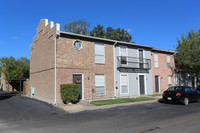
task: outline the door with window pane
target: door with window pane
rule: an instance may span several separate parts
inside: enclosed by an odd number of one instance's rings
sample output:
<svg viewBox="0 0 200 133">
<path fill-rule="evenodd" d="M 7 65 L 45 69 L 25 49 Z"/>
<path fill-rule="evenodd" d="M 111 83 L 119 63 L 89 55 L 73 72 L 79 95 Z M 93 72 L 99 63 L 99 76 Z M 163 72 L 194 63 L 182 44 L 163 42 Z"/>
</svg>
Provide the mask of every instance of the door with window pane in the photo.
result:
<svg viewBox="0 0 200 133">
<path fill-rule="evenodd" d="M 79 86 L 80 92 L 79 99 L 82 99 L 82 74 L 73 74 L 73 82 L 74 84 L 78 84 Z"/>
<path fill-rule="evenodd" d="M 128 94 L 128 75 L 126 74 L 122 74 L 121 77 L 121 94 Z"/>
</svg>

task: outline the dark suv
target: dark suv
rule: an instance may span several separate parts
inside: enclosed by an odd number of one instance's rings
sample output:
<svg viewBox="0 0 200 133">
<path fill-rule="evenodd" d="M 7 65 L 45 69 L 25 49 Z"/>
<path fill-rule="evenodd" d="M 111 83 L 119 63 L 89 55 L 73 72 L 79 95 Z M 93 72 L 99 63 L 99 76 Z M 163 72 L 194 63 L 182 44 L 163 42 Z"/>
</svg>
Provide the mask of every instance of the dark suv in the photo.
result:
<svg viewBox="0 0 200 133">
<path fill-rule="evenodd" d="M 185 86 L 171 86 L 173 87 L 169 87 L 166 91 L 163 92 L 163 96 L 162 96 L 164 101 L 169 102 L 180 102 L 184 104 L 184 105 L 188 105 L 190 103 L 188 102 L 200 101 L 200 92 L 197 90 L 191 87 Z"/>
</svg>

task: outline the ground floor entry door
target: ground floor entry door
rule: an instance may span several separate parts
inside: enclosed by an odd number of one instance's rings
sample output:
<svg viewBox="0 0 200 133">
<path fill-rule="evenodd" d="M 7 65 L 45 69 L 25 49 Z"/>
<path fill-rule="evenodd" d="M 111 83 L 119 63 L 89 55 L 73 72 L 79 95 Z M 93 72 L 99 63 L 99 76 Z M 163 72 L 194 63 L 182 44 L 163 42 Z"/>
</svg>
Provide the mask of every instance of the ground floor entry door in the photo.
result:
<svg viewBox="0 0 200 133">
<path fill-rule="evenodd" d="M 160 90 L 159 85 L 159 76 L 155 76 L 155 83 L 156 93 L 159 93 Z"/>
<path fill-rule="evenodd" d="M 80 94 L 79 99 L 82 99 L 82 74 L 73 74 L 73 83 L 75 84 L 79 84 L 80 86 L 79 85 L 80 90 Z"/>
<path fill-rule="evenodd" d="M 140 95 L 145 95 L 145 82 L 144 77 L 146 76 L 142 75 L 139 75 L 139 83 L 140 91 Z"/>
</svg>

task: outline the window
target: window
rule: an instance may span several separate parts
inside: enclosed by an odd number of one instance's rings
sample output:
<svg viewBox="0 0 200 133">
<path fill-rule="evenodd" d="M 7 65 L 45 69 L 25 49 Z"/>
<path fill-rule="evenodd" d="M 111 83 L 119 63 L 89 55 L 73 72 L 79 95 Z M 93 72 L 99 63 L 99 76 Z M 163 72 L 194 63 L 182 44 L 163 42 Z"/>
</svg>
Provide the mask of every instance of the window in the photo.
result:
<svg viewBox="0 0 200 133">
<path fill-rule="evenodd" d="M 171 55 L 167 55 L 167 67 L 170 68 L 171 67 L 170 56 Z"/>
<path fill-rule="evenodd" d="M 126 46 L 122 46 L 121 44 L 120 49 L 121 63 L 122 64 L 126 65 L 127 63 L 127 55 L 128 57 L 127 51 L 127 47 Z"/>
<path fill-rule="evenodd" d="M 159 53 L 154 53 L 154 65 L 155 67 L 159 67 L 158 54 Z"/>
<path fill-rule="evenodd" d="M 105 63 L 105 51 L 104 44 L 100 43 L 95 43 L 95 63 Z"/>
<path fill-rule="evenodd" d="M 171 87 L 172 85 L 172 76 L 168 76 L 168 87 Z"/>
<path fill-rule="evenodd" d="M 102 74 L 98 74 L 96 75 L 95 76 L 95 93 L 98 94 L 105 94 L 105 76 Z"/>
<path fill-rule="evenodd" d="M 82 47 L 82 43 L 79 41 L 75 41 L 74 43 L 74 47 L 76 50 L 80 50 Z"/>
<path fill-rule="evenodd" d="M 126 74 L 121 74 L 121 83 L 120 81 L 121 87 L 121 93 L 123 94 L 127 94 L 128 92 L 128 75 Z"/>
</svg>

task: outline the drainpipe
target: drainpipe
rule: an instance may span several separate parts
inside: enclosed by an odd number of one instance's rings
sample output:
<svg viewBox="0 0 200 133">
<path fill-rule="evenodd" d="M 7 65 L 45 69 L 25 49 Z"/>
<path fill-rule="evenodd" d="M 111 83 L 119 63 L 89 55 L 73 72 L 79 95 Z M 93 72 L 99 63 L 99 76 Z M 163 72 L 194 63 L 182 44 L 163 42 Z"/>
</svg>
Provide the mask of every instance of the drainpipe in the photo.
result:
<svg viewBox="0 0 200 133">
<path fill-rule="evenodd" d="M 57 99 L 56 101 L 57 97 L 56 98 L 57 93 L 57 78 L 56 77 L 57 73 L 57 69 L 56 65 L 57 61 L 56 62 L 57 57 L 56 59 L 57 51 L 56 52 L 57 47 L 57 38 L 60 36 L 56 35 L 54 42 L 54 105 L 58 104 L 57 103 Z"/>
<path fill-rule="evenodd" d="M 119 42 L 117 40 L 113 45 L 113 51 L 114 65 L 114 96 L 117 97 L 116 86 L 116 76 L 115 78 L 116 73 L 115 75 L 116 69 L 116 64 L 115 51 L 116 44 Z"/>
</svg>

